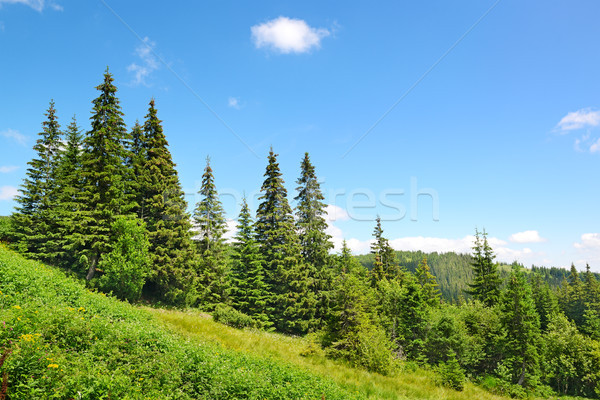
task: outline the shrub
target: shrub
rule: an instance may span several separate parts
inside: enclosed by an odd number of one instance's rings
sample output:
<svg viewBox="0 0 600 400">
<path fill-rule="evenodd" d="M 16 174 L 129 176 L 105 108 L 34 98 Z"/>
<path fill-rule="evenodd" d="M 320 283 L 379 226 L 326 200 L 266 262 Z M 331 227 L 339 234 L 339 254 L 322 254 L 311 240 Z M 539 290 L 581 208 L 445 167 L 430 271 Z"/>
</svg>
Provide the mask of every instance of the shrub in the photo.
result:
<svg viewBox="0 0 600 400">
<path fill-rule="evenodd" d="M 99 267 L 104 273 L 98 280 L 98 287 L 105 292 L 111 292 L 119 298 L 134 301 L 140 299 L 142 288 L 149 271 L 149 257 L 148 252 L 149 244 L 146 234 L 144 225 L 139 219 L 132 219 L 121 217 L 112 224 L 112 242 L 113 250 L 102 258 Z"/>
<path fill-rule="evenodd" d="M 11 218 L 6 216 L 0 216 L 0 242 L 10 242 L 11 232 L 12 234 Z"/>
<path fill-rule="evenodd" d="M 439 364 L 438 369 L 439 377 L 442 384 L 455 390 L 462 391 L 464 388 L 464 384 L 466 380 L 464 372 L 457 361 L 456 356 L 454 352 L 450 351 L 448 354 L 447 361 Z"/>
<path fill-rule="evenodd" d="M 222 304 L 218 304 L 215 309 L 213 313 L 213 319 L 216 321 L 232 327 L 240 329 L 250 327 L 256 327 L 257 325 L 255 320 L 251 317 L 235 309 L 230 306 Z"/>
</svg>

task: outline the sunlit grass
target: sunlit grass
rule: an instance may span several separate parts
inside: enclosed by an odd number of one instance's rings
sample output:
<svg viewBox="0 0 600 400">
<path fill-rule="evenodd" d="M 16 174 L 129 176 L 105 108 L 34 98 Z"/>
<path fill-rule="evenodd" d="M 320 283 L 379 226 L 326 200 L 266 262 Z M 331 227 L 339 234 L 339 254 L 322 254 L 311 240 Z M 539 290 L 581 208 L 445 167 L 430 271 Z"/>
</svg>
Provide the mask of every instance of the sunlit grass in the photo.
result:
<svg viewBox="0 0 600 400">
<path fill-rule="evenodd" d="M 308 339 L 254 330 L 238 330 L 213 321 L 209 315 L 196 311 L 181 311 L 152 309 L 152 313 L 160 320 L 173 330 L 193 340 L 201 342 L 216 342 L 227 348 L 254 355 L 287 361 L 319 375 L 326 376 L 345 387 L 374 399 L 428 399 L 469 400 L 474 399 L 489 400 L 506 398 L 494 395 L 472 384 L 466 384 L 464 392 L 459 392 L 436 385 L 434 372 L 420 369 L 416 371 L 401 371 L 392 376 L 385 376 L 349 366 L 341 362 L 328 359 L 320 349 L 316 349 Z"/>
</svg>

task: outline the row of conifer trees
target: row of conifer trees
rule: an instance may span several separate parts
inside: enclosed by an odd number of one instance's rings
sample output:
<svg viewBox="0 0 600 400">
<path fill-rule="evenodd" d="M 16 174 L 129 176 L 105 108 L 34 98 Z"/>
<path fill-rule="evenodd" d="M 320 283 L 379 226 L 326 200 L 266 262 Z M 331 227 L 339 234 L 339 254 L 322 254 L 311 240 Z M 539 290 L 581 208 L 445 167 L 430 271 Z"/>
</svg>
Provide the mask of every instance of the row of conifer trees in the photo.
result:
<svg viewBox="0 0 600 400">
<path fill-rule="evenodd" d="M 292 211 L 276 155 L 271 148 L 255 216 L 243 200 L 233 243 L 225 241 L 226 219 L 208 159 L 202 178 L 199 201 L 190 215 L 153 99 L 142 124 L 136 122 L 131 131 L 126 128 L 111 74 L 107 70 L 93 103 L 90 129 L 83 134 L 74 118 L 63 133 L 52 101 L 34 149 L 37 156 L 30 162 L 12 219 L 12 245 L 28 256 L 61 267 L 87 280 L 88 285 L 130 300 L 144 299 L 173 305 L 199 307 L 232 324 L 246 324 L 293 334 L 319 332 L 319 342 L 330 355 L 383 374 L 390 373 L 400 359 L 436 366 L 449 386 L 461 389 L 466 374 L 476 379 L 490 378 L 503 393 L 523 394 L 525 390 L 543 392 L 548 384 L 558 393 L 600 395 L 600 286 L 588 269 L 582 281 L 575 269 L 557 292 L 539 278 L 516 265 L 506 282 L 502 282 L 485 232 L 476 232 L 473 256 L 473 278 L 467 303 L 456 305 L 441 303 L 439 288 L 424 257 L 414 274 L 399 265 L 378 217 L 373 234 L 373 269 L 362 267 L 344 243 L 340 254 L 330 254 L 333 248 L 325 220 L 326 204 L 308 153 L 302 159 L 296 192 L 296 208 Z"/>
</svg>

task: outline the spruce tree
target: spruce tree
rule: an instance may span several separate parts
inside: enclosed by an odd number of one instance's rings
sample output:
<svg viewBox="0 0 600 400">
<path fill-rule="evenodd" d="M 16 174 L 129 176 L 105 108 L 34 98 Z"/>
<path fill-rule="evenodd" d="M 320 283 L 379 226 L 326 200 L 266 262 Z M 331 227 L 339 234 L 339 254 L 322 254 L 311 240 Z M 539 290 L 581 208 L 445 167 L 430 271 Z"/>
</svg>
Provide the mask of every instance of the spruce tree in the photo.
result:
<svg viewBox="0 0 600 400">
<path fill-rule="evenodd" d="M 539 316 L 536 310 L 531 288 L 520 266 L 514 265 L 505 291 L 502 296 L 501 309 L 501 320 L 506 336 L 504 345 L 505 363 L 511 375 L 513 383 L 523 386 L 535 386 L 539 378 L 539 358 L 538 349 L 540 342 L 540 327 Z"/>
<path fill-rule="evenodd" d="M 33 258 L 55 263 L 53 255 L 55 255 L 57 238 L 55 228 L 57 221 L 55 210 L 57 202 L 57 170 L 60 157 L 61 133 L 53 101 L 51 101 L 46 114 L 47 119 L 42 123 L 42 130 L 33 148 L 36 153 L 35 158 L 28 162 L 29 168 L 20 190 L 20 194 L 16 198 L 17 206 L 13 221 L 16 246 L 22 252 Z"/>
<path fill-rule="evenodd" d="M 147 158 L 148 141 L 143 128 L 137 119 L 131 131 L 131 146 L 130 157 L 128 161 L 128 166 L 133 176 L 130 183 L 130 187 L 136 207 L 136 213 L 138 217 L 143 220 L 145 219 L 145 209 L 146 193 L 142 193 L 142 183 L 141 179 L 144 175 L 144 169 Z"/>
<path fill-rule="evenodd" d="M 258 245 L 255 239 L 252 217 L 246 200 L 244 197 L 238 219 L 237 232 L 233 244 L 233 251 L 231 257 L 231 288 L 230 297 L 232 306 L 243 313 L 250 316 L 263 327 L 268 327 L 272 325 L 269 319 L 270 308 L 267 303 L 269 296 L 269 288 L 265 281 L 264 271 Z"/>
<path fill-rule="evenodd" d="M 419 264 L 415 272 L 416 278 L 422 289 L 423 295 L 427 303 L 432 307 L 436 307 L 440 305 L 440 299 L 441 295 L 438 283 L 435 276 L 431 272 L 428 264 L 427 263 L 427 258 L 425 255 L 422 260 Z"/>
<path fill-rule="evenodd" d="M 482 302 L 488 306 L 493 306 L 498 302 L 500 293 L 500 286 L 501 280 L 498 273 L 496 264 L 493 261 L 495 257 L 492 249 L 487 240 L 487 234 L 485 230 L 481 233 L 476 229 L 472 267 L 474 276 L 473 283 L 469 284 L 470 289 L 465 292 L 473 296 L 473 298 Z"/>
<path fill-rule="evenodd" d="M 66 137 L 66 144 L 60 156 L 57 175 L 59 192 L 56 211 L 58 218 L 58 237 L 57 258 L 61 266 L 75 271 L 79 270 L 77 255 L 81 249 L 82 242 L 79 230 L 79 222 L 83 208 L 81 199 L 83 187 L 82 170 L 82 136 L 81 131 L 74 116 L 65 133 Z"/>
<path fill-rule="evenodd" d="M 189 215 L 186 211 L 187 207 L 175 167 L 161 123 L 157 116 L 154 100 L 151 99 L 143 128 L 143 133 L 147 141 L 146 159 L 142 175 L 138 178 L 139 190 L 143 195 L 144 212 L 143 213 L 148 233 L 152 269 L 143 289 L 147 295 L 172 304 L 188 304 L 195 300 L 195 286 L 197 282 L 197 268 L 194 248 L 191 239 L 191 224 Z"/>
<path fill-rule="evenodd" d="M 371 252 L 375 257 L 373 268 L 371 272 L 372 280 L 374 285 L 383 278 L 392 279 L 398 276 L 401 271 L 396 260 L 396 256 L 394 251 L 389 244 L 389 241 L 383 235 L 383 231 L 381 223 L 381 218 L 377 216 L 376 221 L 376 225 L 373 232 L 374 242 L 371 246 Z"/>
<path fill-rule="evenodd" d="M 255 226 L 256 237 L 264 263 L 267 281 L 272 291 L 268 304 L 273 308 L 273 319 L 276 329 L 290 333 L 304 333 L 315 323 L 314 319 L 317 301 L 311 289 L 313 285 L 308 269 L 302 259 L 300 242 L 295 229 L 292 212 L 287 199 L 287 193 L 277 160 L 277 156 L 271 148 L 268 158 L 268 163 L 265 174 L 265 180 L 262 185 L 260 198 L 261 202 L 258 208 Z"/>
<path fill-rule="evenodd" d="M 98 97 L 92 101 L 93 105 L 91 120 L 91 129 L 86 136 L 83 143 L 84 150 L 82 158 L 82 176 L 84 184 L 81 201 L 85 208 L 81 215 L 81 240 L 83 244 L 83 260 L 87 266 L 86 280 L 93 279 L 100 257 L 110 250 L 110 235 L 111 227 L 116 218 L 132 211 L 132 200 L 128 194 L 128 181 L 131 177 L 126 165 L 129 156 L 128 147 L 129 135 L 126 129 L 119 101 L 116 96 L 117 88 L 113 83 L 114 79 L 106 69 L 103 82 L 95 88 L 100 92 Z"/>
<path fill-rule="evenodd" d="M 202 178 L 202 184 L 199 192 L 201 199 L 197 204 L 193 215 L 198 235 L 196 239 L 200 260 L 199 271 L 200 277 L 199 300 L 205 309 L 212 310 L 216 305 L 227 301 L 228 286 L 227 265 L 225 254 L 225 244 L 223 236 L 226 232 L 226 224 L 224 211 L 215 186 L 213 172 L 210 164 L 210 160 L 207 156 L 205 169 Z"/>
<path fill-rule="evenodd" d="M 302 255 L 309 271 L 310 278 L 314 285 L 312 289 L 317 295 L 318 301 L 316 319 L 323 320 L 329 307 L 329 302 L 332 280 L 331 258 L 328 252 L 333 248 L 333 244 L 330 240 L 331 236 L 326 233 L 327 223 L 324 217 L 326 213 L 326 204 L 323 202 L 324 198 L 313 166 L 308 155 L 306 152 L 301 164 L 301 175 L 296 182 L 298 186 L 297 191 L 296 224 L 300 242 Z"/>
</svg>

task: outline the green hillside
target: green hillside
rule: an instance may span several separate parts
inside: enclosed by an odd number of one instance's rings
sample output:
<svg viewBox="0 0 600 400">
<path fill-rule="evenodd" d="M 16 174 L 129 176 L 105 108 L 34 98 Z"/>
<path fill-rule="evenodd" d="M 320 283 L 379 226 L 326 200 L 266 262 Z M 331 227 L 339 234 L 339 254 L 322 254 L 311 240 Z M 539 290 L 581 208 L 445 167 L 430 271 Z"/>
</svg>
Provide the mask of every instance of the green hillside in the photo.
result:
<svg viewBox="0 0 600 400">
<path fill-rule="evenodd" d="M 27 260 L 8 250 L 2 245 L 0 249 L 0 350 L 6 359 L 0 370 L 8 379 L 7 400 L 64 399 L 274 399 L 359 399 L 365 397 L 346 388 L 325 377 L 321 377 L 283 361 L 228 350 L 213 342 L 190 341 L 163 328 L 149 312 L 111 298 L 86 290 L 83 285 L 67 277 L 60 271 L 37 262 Z"/>
</svg>

